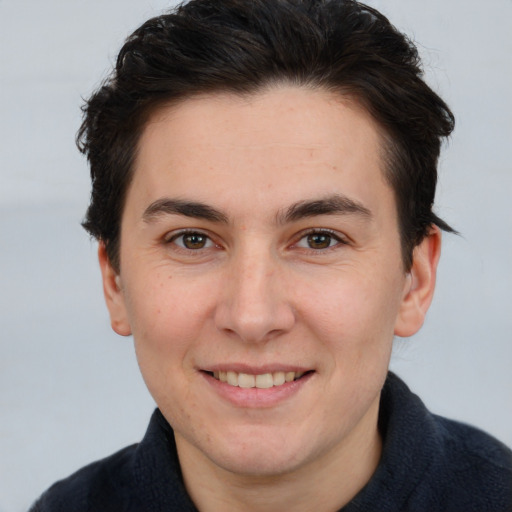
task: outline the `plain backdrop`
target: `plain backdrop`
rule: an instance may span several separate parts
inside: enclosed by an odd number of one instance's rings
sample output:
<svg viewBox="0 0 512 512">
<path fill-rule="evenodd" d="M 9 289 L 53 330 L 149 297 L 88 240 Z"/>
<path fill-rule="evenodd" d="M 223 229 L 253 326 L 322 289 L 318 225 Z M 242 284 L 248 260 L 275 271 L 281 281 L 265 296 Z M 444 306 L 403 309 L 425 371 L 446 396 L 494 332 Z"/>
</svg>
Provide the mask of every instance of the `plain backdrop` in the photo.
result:
<svg viewBox="0 0 512 512">
<path fill-rule="evenodd" d="M 173 4 L 157 0 L 0 0 L 0 462 L 0 512 L 23 511 L 49 485 L 87 463 L 141 439 L 154 404 L 139 375 L 131 339 L 117 337 L 110 329 L 102 295 L 95 246 L 79 226 L 88 202 L 89 180 L 86 163 L 73 144 L 80 121 L 80 104 L 106 75 L 125 37 L 145 20 Z M 457 116 L 457 128 L 441 159 L 437 212 L 462 233 L 462 237 L 445 236 L 436 297 L 422 332 L 414 338 L 397 341 L 392 366 L 435 412 L 472 423 L 512 445 L 512 176 L 510 153 L 512 143 L 511 0 L 446 0 L 370 0 L 419 45 L 428 81 L 447 101 Z"/>
</svg>

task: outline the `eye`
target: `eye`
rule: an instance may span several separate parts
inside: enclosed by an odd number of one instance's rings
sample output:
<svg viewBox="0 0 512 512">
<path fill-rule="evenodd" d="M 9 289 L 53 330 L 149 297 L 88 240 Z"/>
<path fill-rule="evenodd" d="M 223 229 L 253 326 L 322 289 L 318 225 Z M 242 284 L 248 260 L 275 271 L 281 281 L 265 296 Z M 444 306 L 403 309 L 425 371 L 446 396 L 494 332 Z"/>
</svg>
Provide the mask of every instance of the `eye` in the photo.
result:
<svg viewBox="0 0 512 512">
<path fill-rule="evenodd" d="M 173 243 L 182 248 L 190 250 L 197 250 L 209 248 L 214 246 L 214 244 L 210 238 L 206 234 L 199 232 L 183 232 L 176 234 L 169 239 L 167 243 Z"/>
<path fill-rule="evenodd" d="M 347 242 L 333 232 L 325 230 L 319 231 L 312 231 L 303 236 L 295 245 L 301 248 L 316 250 L 323 250 L 335 247 L 340 244 L 347 244 Z"/>
</svg>

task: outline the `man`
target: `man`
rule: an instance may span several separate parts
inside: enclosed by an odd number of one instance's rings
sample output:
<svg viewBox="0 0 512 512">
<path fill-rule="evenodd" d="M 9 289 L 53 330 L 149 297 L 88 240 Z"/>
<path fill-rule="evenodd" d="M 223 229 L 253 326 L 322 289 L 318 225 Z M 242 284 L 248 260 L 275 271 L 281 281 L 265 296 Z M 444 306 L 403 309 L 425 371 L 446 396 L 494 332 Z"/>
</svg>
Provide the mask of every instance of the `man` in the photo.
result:
<svg viewBox="0 0 512 512">
<path fill-rule="evenodd" d="M 511 510 L 512 453 L 481 431 L 432 415 L 396 376 L 387 373 L 393 337 L 413 335 L 421 326 L 433 295 L 441 243 L 440 229 L 454 231 L 433 213 L 440 143 L 453 130 L 453 116 L 444 102 L 422 81 L 416 49 L 376 11 L 354 1 L 197 0 L 144 24 L 129 38 L 120 53 L 113 75 L 88 101 L 78 143 L 90 161 L 93 191 L 84 227 L 98 239 L 104 291 L 113 329 L 121 335 L 133 335 L 139 366 L 158 407 L 142 442 L 85 468 L 51 488 L 32 508 L 37 511 L 186 510 L 212 511 Z"/>
</svg>

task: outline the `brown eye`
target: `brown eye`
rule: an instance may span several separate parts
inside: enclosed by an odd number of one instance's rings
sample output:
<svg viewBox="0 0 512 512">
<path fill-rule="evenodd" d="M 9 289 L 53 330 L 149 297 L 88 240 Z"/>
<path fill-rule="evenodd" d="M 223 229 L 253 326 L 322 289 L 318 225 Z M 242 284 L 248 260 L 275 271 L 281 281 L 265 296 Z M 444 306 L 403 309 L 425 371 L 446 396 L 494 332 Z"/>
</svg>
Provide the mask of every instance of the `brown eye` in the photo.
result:
<svg viewBox="0 0 512 512">
<path fill-rule="evenodd" d="M 171 242 L 183 248 L 190 250 L 198 250 L 206 248 L 211 247 L 213 244 L 209 237 L 203 233 L 197 232 L 189 232 L 187 233 L 182 233 L 172 238 Z"/>
<path fill-rule="evenodd" d="M 328 230 L 319 230 L 317 231 L 312 231 L 303 235 L 301 239 L 294 246 L 304 249 L 319 251 L 334 248 L 337 246 L 348 244 L 341 236 L 331 232 Z"/>
<path fill-rule="evenodd" d="M 314 249 L 325 249 L 331 246 L 332 240 L 333 242 L 333 238 L 330 234 L 322 233 L 314 233 L 307 236 L 307 243 L 309 248 Z"/>
<path fill-rule="evenodd" d="M 190 233 L 192 234 L 187 234 L 183 236 L 183 243 L 186 248 L 191 249 L 200 249 L 205 247 L 207 241 L 207 237 L 201 234 L 195 233 Z"/>
</svg>

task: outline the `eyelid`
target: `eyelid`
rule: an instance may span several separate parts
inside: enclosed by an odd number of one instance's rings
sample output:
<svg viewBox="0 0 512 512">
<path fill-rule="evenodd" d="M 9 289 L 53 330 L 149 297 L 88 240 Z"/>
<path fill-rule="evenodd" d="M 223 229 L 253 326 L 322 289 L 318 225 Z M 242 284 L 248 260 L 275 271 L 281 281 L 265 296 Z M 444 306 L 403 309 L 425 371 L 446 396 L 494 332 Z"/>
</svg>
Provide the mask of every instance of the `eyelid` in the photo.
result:
<svg viewBox="0 0 512 512">
<path fill-rule="evenodd" d="M 293 243 L 292 246 L 297 246 L 300 241 L 306 237 L 313 234 L 325 234 L 330 236 L 338 242 L 333 246 L 328 247 L 324 249 L 316 249 L 299 247 L 301 249 L 316 253 L 324 252 L 335 249 L 340 245 L 350 245 L 350 239 L 345 235 L 337 231 L 327 228 L 309 228 L 297 234 Z"/>
<path fill-rule="evenodd" d="M 163 238 L 164 244 L 174 244 L 180 250 L 186 251 L 191 253 L 212 248 L 212 246 L 220 246 L 213 239 L 209 232 L 202 229 L 190 228 L 181 228 L 183 229 L 174 230 L 165 234 Z M 182 237 L 188 234 L 196 234 L 207 238 L 211 245 L 200 249 L 189 249 L 178 244 L 174 242 L 181 237 Z"/>
</svg>

